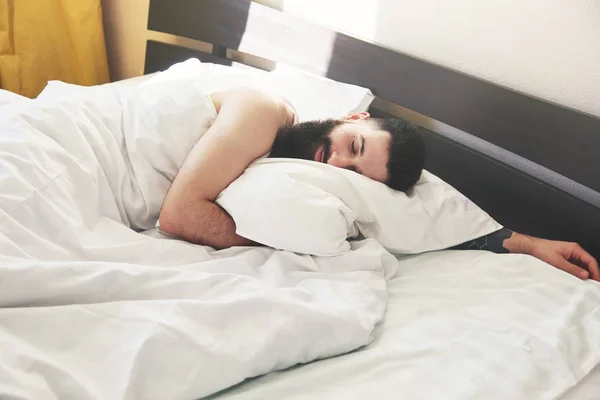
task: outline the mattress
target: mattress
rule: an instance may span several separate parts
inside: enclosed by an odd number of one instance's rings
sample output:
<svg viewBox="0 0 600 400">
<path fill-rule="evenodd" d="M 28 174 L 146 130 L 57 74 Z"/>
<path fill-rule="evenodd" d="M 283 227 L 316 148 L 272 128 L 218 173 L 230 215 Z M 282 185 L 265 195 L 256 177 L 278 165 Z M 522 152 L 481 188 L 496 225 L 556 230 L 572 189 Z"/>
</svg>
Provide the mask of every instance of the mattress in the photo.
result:
<svg viewBox="0 0 600 400">
<path fill-rule="evenodd" d="M 300 366 L 251 380 L 208 398 L 212 400 L 307 399 L 383 399 L 392 398 L 415 399 L 541 399 L 588 400 L 600 398 L 600 283 L 582 282 L 526 256 L 514 255 L 496 255 L 485 252 L 442 251 L 399 260 L 400 268 L 388 287 L 388 306 L 384 322 L 376 328 L 375 340 L 371 345 L 349 354 Z M 580 346 L 577 350 L 581 356 L 587 351 L 587 356 L 565 359 L 567 347 Z M 582 331 L 594 329 L 587 344 Z"/>
</svg>

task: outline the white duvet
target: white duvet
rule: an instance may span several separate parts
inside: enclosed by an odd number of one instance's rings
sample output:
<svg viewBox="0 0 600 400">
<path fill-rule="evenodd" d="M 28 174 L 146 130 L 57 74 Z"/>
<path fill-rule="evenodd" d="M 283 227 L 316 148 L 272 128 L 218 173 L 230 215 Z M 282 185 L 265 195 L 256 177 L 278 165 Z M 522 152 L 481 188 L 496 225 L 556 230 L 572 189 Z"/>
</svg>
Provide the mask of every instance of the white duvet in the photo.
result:
<svg viewBox="0 0 600 400">
<path fill-rule="evenodd" d="M 214 110 L 204 94 L 187 83 L 166 82 L 146 89 L 114 88 L 71 99 L 23 101 L 0 110 L 0 398 L 23 399 L 197 399 L 217 392 L 249 378 L 298 364 L 349 352 L 370 343 L 386 309 L 387 281 L 396 274 L 398 263 L 375 239 L 352 242 L 350 251 L 332 257 L 314 257 L 264 248 L 239 248 L 219 252 L 167 238 L 152 230 L 165 192 L 186 153 L 214 118 Z M 599 351 L 592 338 L 598 337 L 597 310 L 585 309 L 585 322 L 575 309 L 565 321 L 579 323 L 578 338 L 585 338 L 585 346 L 570 341 L 566 323 L 550 325 L 549 336 L 567 341 L 555 356 L 565 359 L 557 368 L 536 368 L 537 359 L 523 356 L 529 370 L 554 375 L 570 372 L 566 387 L 578 379 L 597 361 Z M 166 129 L 174 140 L 166 143 L 151 133 Z M 158 104 L 163 112 L 161 119 L 146 106 Z M 569 287 L 573 296 L 584 296 L 576 284 Z M 511 374 L 498 381 L 511 384 Z M 512 393 L 527 393 L 519 385 Z M 554 301 L 550 290 L 547 304 Z M 465 339 L 478 340 L 474 333 Z M 585 359 L 587 365 L 574 368 Z"/>
<path fill-rule="evenodd" d="M 23 399 L 198 399 L 253 376 L 350 351 L 371 342 L 373 327 L 382 320 L 386 303 L 386 277 L 393 276 L 397 262 L 375 240 L 353 243 L 351 251 L 335 257 L 319 258 L 262 248 L 238 248 L 219 252 L 164 237 L 155 232 L 136 233 L 155 224 L 162 199 L 175 172 L 191 147 L 214 119 L 214 109 L 208 97 L 185 81 L 187 90 L 177 90 L 178 83 L 166 83 L 142 89 L 116 88 L 90 91 L 88 97 L 26 101 L 1 108 L 0 124 L 0 398 Z M 151 135 L 161 129 L 174 139 L 167 145 Z M 150 113 L 149 104 L 163 114 Z"/>
</svg>

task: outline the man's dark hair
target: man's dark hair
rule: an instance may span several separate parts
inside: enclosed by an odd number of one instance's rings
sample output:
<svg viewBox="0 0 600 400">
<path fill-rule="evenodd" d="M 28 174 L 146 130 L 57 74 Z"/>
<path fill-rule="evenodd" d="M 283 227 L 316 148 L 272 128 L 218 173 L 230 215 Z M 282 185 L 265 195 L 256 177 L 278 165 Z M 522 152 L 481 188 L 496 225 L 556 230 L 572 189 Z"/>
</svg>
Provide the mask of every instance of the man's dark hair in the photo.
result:
<svg viewBox="0 0 600 400">
<path fill-rule="evenodd" d="M 380 129 L 389 132 L 391 136 L 389 145 L 388 178 L 386 183 L 390 188 L 401 191 L 405 191 L 411 188 L 420 178 L 425 162 L 425 145 L 419 128 L 404 120 L 398 119 L 382 119 L 376 118 L 371 120 L 377 124 Z"/>
<path fill-rule="evenodd" d="M 410 189 L 419 179 L 424 166 L 425 156 L 425 145 L 417 127 L 403 120 L 395 119 L 385 119 L 373 118 L 368 121 L 379 129 L 389 132 L 390 136 L 389 151 L 389 160 L 387 165 L 388 177 L 386 184 L 393 189 L 403 191 Z M 340 125 L 347 123 L 343 120 L 330 119 L 318 121 L 308 121 L 284 127 L 279 130 L 272 147 L 269 157 L 298 158 L 308 160 L 313 160 L 315 153 L 320 146 L 324 147 L 325 160 L 330 152 L 331 142 L 329 136 L 334 129 Z"/>
</svg>

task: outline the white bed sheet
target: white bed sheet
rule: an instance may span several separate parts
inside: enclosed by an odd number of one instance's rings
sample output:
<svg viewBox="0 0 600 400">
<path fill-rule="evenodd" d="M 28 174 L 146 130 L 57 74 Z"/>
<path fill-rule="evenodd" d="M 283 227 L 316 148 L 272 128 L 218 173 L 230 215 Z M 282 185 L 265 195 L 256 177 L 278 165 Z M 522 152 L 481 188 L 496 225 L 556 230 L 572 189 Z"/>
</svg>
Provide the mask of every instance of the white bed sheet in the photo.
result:
<svg viewBox="0 0 600 400">
<path fill-rule="evenodd" d="M 580 281 L 527 256 L 513 255 L 496 255 L 485 252 L 442 251 L 401 260 L 397 276 L 388 283 L 388 306 L 384 322 L 377 327 L 374 342 L 365 348 L 346 355 L 305 365 L 251 380 L 210 398 L 214 400 L 255 400 L 284 398 L 288 400 L 321 399 L 339 399 L 350 400 L 399 398 L 404 399 L 536 399 L 592 400 L 600 397 L 600 295 L 600 283 Z"/>
<path fill-rule="evenodd" d="M 560 398 L 562 400 L 596 400 L 600 398 L 600 365 L 597 365 L 584 379 Z"/>
</svg>

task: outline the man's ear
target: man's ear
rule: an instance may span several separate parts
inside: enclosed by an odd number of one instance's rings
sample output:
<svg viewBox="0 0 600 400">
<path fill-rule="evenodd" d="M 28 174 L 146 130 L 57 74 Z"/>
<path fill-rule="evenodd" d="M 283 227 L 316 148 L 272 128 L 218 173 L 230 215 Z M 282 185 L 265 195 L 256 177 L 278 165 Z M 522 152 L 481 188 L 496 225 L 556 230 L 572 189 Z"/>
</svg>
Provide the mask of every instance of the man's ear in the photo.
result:
<svg viewBox="0 0 600 400">
<path fill-rule="evenodd" d="M 367 112 L 357 112 L 355 113 L 350 113 L 346 115 L 346 116 L 342 118 L 343 121 L 350 122 L 356 121 L 369 119 L 371 115 Z"/>
</svg>

